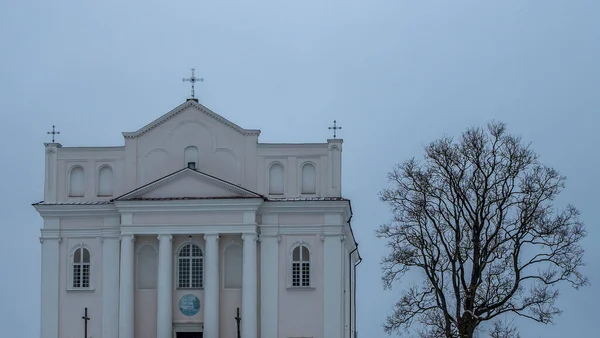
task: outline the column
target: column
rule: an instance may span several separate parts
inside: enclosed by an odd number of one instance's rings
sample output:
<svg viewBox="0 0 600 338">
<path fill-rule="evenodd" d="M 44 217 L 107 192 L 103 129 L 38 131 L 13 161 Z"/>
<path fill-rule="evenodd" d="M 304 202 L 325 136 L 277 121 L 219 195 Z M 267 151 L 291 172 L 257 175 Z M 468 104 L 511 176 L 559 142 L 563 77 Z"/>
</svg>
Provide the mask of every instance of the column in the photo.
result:
<svg viewBox="0 0 600 338">
<path fill-rule="evenodd" d="M 205 252 L 205 259 L 204 312 L 204 329 L 203 338 L 219 338 L 219 269 L 218 265 L 219 259 L 219 251 L 218 246 L 219 234 L 208 234 L 204 236 L 206 243 Z"/>
<path fill-rule="evenodd" d="M 324 330 L 323 337 L 332 338 L 342 338 L 343 330 L 343 287 L 344 283 L 342 266 L 343 262 L 343 258 L 342 253 L 344 246 L 343 242 L 345 239 L 343 235 L 325 235 L 324 238 L 324 303 Z"/>
<path fill-rule="evenodd" d="M 58 296 L 59 294 L 59 248 L 60 238 L 56 237 L 51 238 L 43 237 L 40 240 L 41 244 L 41 309 L 40 338 L 58 338 L 59 306 Z"/>
<path fill-rule="evenodd" d="M 102 333 L 102 337 L 118 337 L 119 331 L 119 263 L 119 238 L 115 236 L 103 238 L 102 247 Z"/>
<path fill-rule="evenodd" d="M 257 258 L 257 244 L 256 246 L 257 236 L 255 233 L 247 233 L 242 235 L 243 243 L 243 266 L 242 270 L 243 275 L 242 296 L 242 322 L 241 326 L 242 331 L 241 335 L 245 338 L 257 338 Z"/>
<path fill-rule="evenodd" d="M 279 282 L 279 248 L 280 236 L 270 236 L 261 235 L 261 240 L 260 244 L 261 248 L 261 310 L 261 338 L 278 338 L 278 304 Z"/>
<path fill-rule="evenodd" d="M 172 294 L 173 290 L 172 285 L 172 236 L 169 234 L 158 235 L 159 245 L 158 274 L 157 297 L 157 338 L 172 338 Z"/>
<path fill-rule="evenodd" d="M 120 266 L 120 281 L 119 314 L 119 338 L 134 338 L 134 241 L 135 237 L 132 235 L 123 235 L 121 239 Z"/>
</svg>

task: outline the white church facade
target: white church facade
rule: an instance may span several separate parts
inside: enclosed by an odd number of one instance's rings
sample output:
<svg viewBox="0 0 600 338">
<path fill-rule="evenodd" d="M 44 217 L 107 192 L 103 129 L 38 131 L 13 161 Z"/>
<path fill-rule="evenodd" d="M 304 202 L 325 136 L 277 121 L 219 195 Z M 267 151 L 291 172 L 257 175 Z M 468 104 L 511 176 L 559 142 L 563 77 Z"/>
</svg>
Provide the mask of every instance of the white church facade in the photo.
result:
<svg viewBox="0 0 600 338">
<path fill-rule="evenodd" d="M 45 176 L 44 199 L 33 206 L 44 220 L 41 235 L 41 338 L 168 338 L 335 338 L 355 338 L 356 268 L 361 258 L 350 224 L 352 213 L 350 201 L 342 197 L 342 140 L 334 138 L 322 143 L 288 144 L 259 142 L 259 130 L 244 129 L 200 104 L 194 99 L 190 99 L 137 131 L 123 133 L 125 145 L 113 147 L 67 147 L 55 142 L 45 144 Z"/>
</svg>

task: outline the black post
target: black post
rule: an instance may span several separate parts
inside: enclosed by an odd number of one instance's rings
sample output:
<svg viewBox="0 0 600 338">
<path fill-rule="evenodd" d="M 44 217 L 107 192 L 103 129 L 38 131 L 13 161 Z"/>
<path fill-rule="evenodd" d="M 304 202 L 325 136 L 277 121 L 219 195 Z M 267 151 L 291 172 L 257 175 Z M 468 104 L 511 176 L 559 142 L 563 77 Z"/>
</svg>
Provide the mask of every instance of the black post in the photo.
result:
<svg viewBox="0 0 600 338">
<path fill-rule="evenodd" d="M 90 320 L 90 318 L 88 316 L 88 310 L 86 306 L 85 311 L 85 315 L 81 318 L 84 319 L 84 338 L 87 338 L 87 328 L 88 320 Z"/>
<path fill-rule="evenodd" d="M 237 310 L 237 314 L 235 318 L 235 319 L 237 323 L 237 338 L 241 338 L 240 327 L 240 323 L 241 319 L 240 314 L 240 310 L 238 306 Z"/>
</svg>

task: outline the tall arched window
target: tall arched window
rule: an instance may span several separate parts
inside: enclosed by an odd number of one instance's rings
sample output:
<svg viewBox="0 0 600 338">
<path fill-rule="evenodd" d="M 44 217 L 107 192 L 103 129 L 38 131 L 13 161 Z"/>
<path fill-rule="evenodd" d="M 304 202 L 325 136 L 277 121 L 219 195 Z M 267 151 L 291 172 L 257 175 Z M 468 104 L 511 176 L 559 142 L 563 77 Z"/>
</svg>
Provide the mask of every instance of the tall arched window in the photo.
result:
<svg viewBox="0 0 600 338">
<path fill-rule="evenodd" d="M 279 195 L 284 193 L 284 170 L 283 165 L 278 163 L 274 163 L 269 169 L 269 194 L 275 195 Z"/>
<path fill-rule="evenodd" d="M 80 166 L 76 166 L 71 168 L 69 175 L 69 196 L 74 197 L 83 197 L 85 192 L 84 169 Z"/>
<path fill-rule="evenodd" d="M 310 255 L 309 251 L 307 247 L 303 245 L 299 245 L 293 249 L 292 256 L 292 287 L 310 287 Z"/>
<path fill-rule="evenodd" d="M 316 172 L 315 167 L 312 163 L 307 163 L 302 166 L 302 190 L 301 190 L 303 194 L 316 194 Z"/>
<path fill-rule="evenodd" d="M 193 243 L 188 243 L 179 250 L 178 257 L 178 288 L 203 288 L 203 254 L 199 246 Z"/>
<path fill-rule="evenodd" d="M 198 148 L 194 146 L 189 146 L 184 149 L 184 166 L 189 168 L 192 169 L 197 169 L 198 167 Z"/>
<path fill-rule="evenodd" d="M 104 166 L 100 168 L 98 175 L 98 196 L 113 196 L 113 169 L 109 166 Z"/>
<path fill-rule="evenodd" d="M 152 245 L 148 244 L 144 244 L 138 249 L 137 256 L 137 263 L 136 270 L 137 274 L 136 279 L 138 289 L 156 289 L 157 281 L 157 251 Z"/>
<path fill-rule="evenodd" d="M 73 255 L 72 278 L 72 288 L 90 288 L 90 254 L 88 250 L 84 247 L 80 245 L 75 251 Z"/>
<path fill-rule="evenodd" d="M 234 243 L 227 246 L 224 253 L 224 288 L 236 288 L 238 289 L 242 287 L 242 247 L 239 245 Z"/>
</svg>

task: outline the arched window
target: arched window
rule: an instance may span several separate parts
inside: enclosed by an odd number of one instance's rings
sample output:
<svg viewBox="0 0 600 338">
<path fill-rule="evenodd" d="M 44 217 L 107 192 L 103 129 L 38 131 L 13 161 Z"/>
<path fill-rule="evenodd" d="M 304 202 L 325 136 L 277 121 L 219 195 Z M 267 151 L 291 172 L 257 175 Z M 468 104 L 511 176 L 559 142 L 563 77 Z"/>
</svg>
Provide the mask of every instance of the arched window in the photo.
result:
<svg viewBox="0 0 600 338">
<path fill-rule="evenodd" d="M 284 170 L 283 165 L 278 163 L 274 163 L 269 169 L 269 194 L 276 195 L 280 195 L 284 193 Z"/>
<path fill-rule="evenodd" d="M 138 289 L 156 289 L 157 281 L 157 251 L 152 245 L 148 244 L 144 244 L 138 249 L 137 256 L 137 263 L 136 270 L 137 274 L 136 279 Z"/>
<path fill-rule="evenodd" d="M 198 165 L 198 148 L 194 146 L 189 146 L 184 149 L 184 163 L 185 167 L 187 167 L 191 169 L 197 169 Z"/>
<path fill-rule="evenodd" d="M 303 245 L 299 245 L 295 247 L 292 253 L 292 287 L 310 287 L 310 255 L 309 251 L 307 247 Z"/>
<path fill-rule="evenodd" d="M 316 172 L 315 167 L 312 163 L 307 163 L 302 166 L 302 190 L 301 190 L 303 194 L 316 194 Z"/>
<path fill-rule="evenodd" d="M 90 253 L 85 247 L 81 246 L 74 251 L 73 257 L 72 276 L 72 288 L 90 288 Z"/>
<path fill-rule="evenodd" d="M 109 166 L 104 166 L 100 168 L 98 175 L 98 196 L 113 196 L 113 169 Z"/>
<path fill-rule="evenodd" d="M 203 254 L 199 246 L 192 243 L 184 245 L 179 251 L 178 256 L 178 288 L 203 288 Z"/>
<path fill-rule="evenodd" d="M 224 253 L 224 288 L 233 288 L 238 289 L 242 287 L 242 247 L 239 245 L 234 243 L 227 246 Z"/>
<path fill-rule="evenodd" d="M 84 169 L 80 166 L 75 166 L 70 170 L 69 177 L 69 196 L 74 197 L 83 197 L 85 192 L 84 173 Z"/>
</svg>

